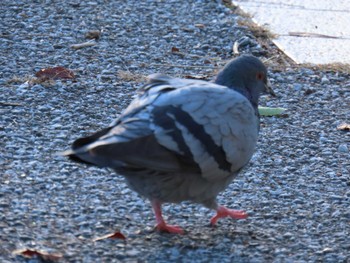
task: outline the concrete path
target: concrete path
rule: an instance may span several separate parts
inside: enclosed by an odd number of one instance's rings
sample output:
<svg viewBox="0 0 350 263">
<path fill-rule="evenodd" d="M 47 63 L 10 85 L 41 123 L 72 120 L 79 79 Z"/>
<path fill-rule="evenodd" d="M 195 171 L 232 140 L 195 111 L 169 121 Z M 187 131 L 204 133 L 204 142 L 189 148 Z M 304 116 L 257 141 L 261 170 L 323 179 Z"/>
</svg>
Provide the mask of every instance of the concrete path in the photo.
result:
<svg viewBox="0 0 350 263">
<path fill-rule="evenodd" d="M 292 59 L 298 63 L 326 64 L 331 63 L 339 63 L 350 64 L 350 0 L 344 0 L 333 1 L 325 0 L 243 0 L 233 0 L 233 4 L 238 6 L 245 12 L 251 15 L 254 21 L 258 24 L 266 27 L 278 37 L 272 41 Z"/>
</svg>

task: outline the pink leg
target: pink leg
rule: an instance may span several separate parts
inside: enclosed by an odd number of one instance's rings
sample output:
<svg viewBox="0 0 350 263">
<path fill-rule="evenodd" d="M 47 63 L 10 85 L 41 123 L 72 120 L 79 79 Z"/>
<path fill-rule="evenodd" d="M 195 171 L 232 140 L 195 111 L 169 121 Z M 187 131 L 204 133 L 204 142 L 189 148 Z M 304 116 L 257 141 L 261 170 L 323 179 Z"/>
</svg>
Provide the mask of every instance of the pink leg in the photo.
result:
<svg viewBox="0 0 350 263">
<path fill-rule="evenodd" d="M 211 225 L 215 225 L 219 218 L 230 217 L 234 219 L 244 219 L 248 217 L 248 216 L 244 211 L 240 210 L 235 210 L 229 209 L 223 206 L 218 206 L 217 211 L 216 209 L 217 213 L 214 217 L 212 217 L 210 221 L 211 223 Z"/>
<path fill-rule="evenodd" d="M 157 225 L 154 227 L 160 232 L 164 232 L 178 234 L 184 234 L 184 232 L 179 226 L 173 225 L 167 225 L 164 220 L 162 216 L 161 206 L 161 202 L 160 202 L 156 200 L 152 200 L 151 203 L 155 214 Z"/>
</svg>

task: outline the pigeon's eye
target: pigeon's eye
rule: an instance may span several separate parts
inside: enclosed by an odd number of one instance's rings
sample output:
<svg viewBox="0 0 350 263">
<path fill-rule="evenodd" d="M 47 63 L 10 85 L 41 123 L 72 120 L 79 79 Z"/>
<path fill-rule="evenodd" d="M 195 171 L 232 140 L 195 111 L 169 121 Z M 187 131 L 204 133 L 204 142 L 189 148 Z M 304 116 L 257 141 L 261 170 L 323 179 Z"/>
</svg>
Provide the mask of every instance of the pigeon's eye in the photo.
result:
<svg viewBox="0 0 350 263">
<path fill-rule="evenodd" d="M 259 80 L 264 80 L 264 75 L 265 77 L 264 73 L 260 72 L 258 72 L 256 78 Z"/>
</svg>

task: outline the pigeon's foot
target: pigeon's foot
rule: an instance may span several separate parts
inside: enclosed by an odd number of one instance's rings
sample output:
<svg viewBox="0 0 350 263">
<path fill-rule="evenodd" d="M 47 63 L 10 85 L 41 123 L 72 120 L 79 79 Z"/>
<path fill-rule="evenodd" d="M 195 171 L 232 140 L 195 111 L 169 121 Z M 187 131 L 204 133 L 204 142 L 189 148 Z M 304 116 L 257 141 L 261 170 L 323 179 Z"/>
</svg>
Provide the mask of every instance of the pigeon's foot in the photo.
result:
<svg viewBox="0 0 350 263">
<path fill-rule="evenodd" d="M 184 234 L 184 232 L 182 228 L 178 226 L 174 225 L 167 225 L 164 221 L 160 223 L 158 223 L 155 227 L 155 229 L 160 232 L 170 233 L 175 234 Z"/>
<path fill-rule="evenodd" d="M 219 218 L 230 217 L 234 219 L 244 219 L 248 217 L 247 213 L 245 211 L 241 210 L 237 210 L 229 209 L 223 206 L 219 206 L 216 211 L 217 211 L 217 214 L 213 217 L 212 217 L 210 221 L 211 225 L 215 225 Z"/>
<path fill-rule="evenodd" d="M 161 202 L 157 200 L 152 200 L 151 202 L 155 215 L 157 224 L 155 227 L 156 230 L 160 232 L 163 232 L 177 234 L 184 234 L 184 232 L 179 226 L 173 225 L 167 225 L 164 220 L 162 216 L 161 206 Z"/>
</svg>

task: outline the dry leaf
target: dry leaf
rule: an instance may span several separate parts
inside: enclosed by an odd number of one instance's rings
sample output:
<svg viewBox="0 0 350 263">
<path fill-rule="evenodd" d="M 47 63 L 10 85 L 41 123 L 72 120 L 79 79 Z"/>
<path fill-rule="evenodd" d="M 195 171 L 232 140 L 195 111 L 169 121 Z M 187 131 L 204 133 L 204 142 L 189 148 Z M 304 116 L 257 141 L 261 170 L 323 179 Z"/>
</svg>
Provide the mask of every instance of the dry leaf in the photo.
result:
<svg viewBox="0 0 350 263">
<path fill-rule="evenodd" d="M 44 261 L 55 261 L 60 260 L 63 256 L 62 254 L 56 253 L 48 253 L 44 251 L 28 249 L 29 248 L 23 248 L 25 249 L 20 249 L 13 251 L 13 254 L 22 256 L 26 258 L 32 258 L 36 257 L 39 258 Z"/>
<path fill-rule="evenodd" d="M 344 123 L 340 124 L 337 128 L 339 130 L 346 131 L 350 131 L 350 124 L 346 123 Z"/>
<path fill-rule="evenodd" d="M 71 79 L 75 78 L 75 77 L 74 73 L 70 70 L 60 66 L 57 67 L 42 69 L 35 74 L 35 76 L 41 79 Z"/>
<path fill-rule="evenodd" d="M 126 238 L 121 232 L 117 231 L 117 232 L 110 234 L 108 234 L 104 236 L 95 238 L 93 241 L 98 241 L 106 239 L 119 239 L 126 240 Z"/>
<path fill-rule="evenodd" d="M 90 39 L 94 39 L 98 40 L 100 38 L 101 34 L 102 33 L 98 30 L 90 30 L 92 31 L 88 31 L 85 35 L 85 38 Z"/>
<path fill-rule="evenodd" d="M 131 81 L 142 82 L 146 80 L 146 77 L 140 74 L 131 72 L 129 71 L 118 70 L 117 75 L 118 78 L 125 81 Z"/>
<path fill-rule="evenodd" d="M 304 95 L 309 95 L 316 92 L 316 90 L 312 89 L 307 89 L 304 93 Z"/>
<path fill-rule="evenodd" d="M 176 53 L 176 52 L 180 52 L 179 48 L 175 47 L 172 47 L 171 50 L 171 52 Z"/>
</svg>

